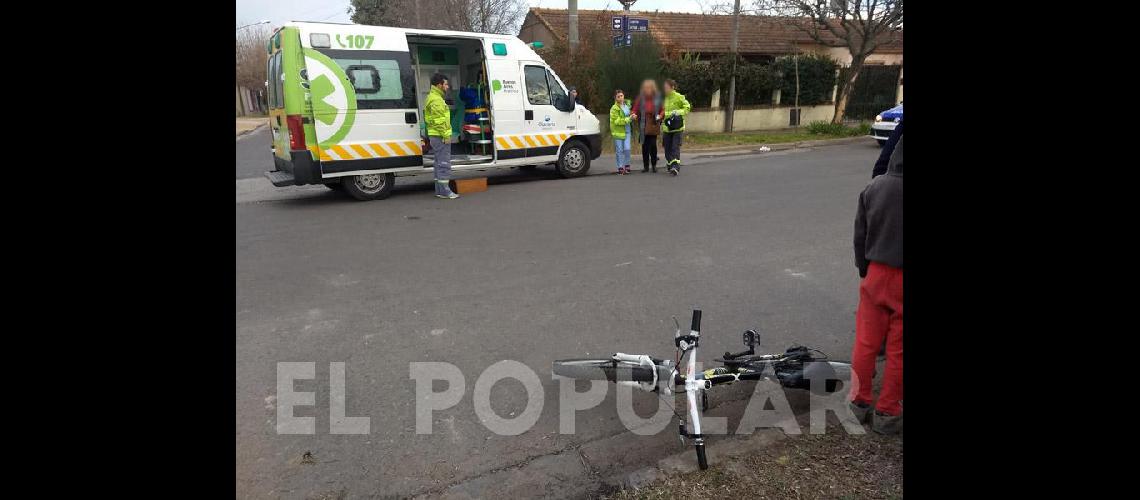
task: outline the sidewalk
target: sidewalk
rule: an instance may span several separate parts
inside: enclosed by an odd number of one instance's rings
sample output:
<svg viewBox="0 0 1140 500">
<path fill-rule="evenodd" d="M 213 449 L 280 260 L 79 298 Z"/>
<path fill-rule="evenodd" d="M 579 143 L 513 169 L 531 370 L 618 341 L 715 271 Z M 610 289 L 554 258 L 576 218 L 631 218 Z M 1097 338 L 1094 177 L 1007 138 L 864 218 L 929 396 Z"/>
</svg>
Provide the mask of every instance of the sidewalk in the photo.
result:
<svg viewBox="0 0 1140 500">
<path fill-rule="evenodd" d="M 264 117 L 236 117 L 236 135 L 239 136 L 249 133 L 263 125 L 268 124 L 268 118 Z"/>
<path fill-rule="evenodd" d="M 607 497 L 614 499 L 687 498 L 735 497 L 740 498 L 903 498 L 903 436 L 882 436 L 869 432 L 863 435 L 850 435 L 839 429 L 829 429 L 826 434 L 813 435 L 808 433 L 776 440 L 767 446 L 713 463 L 708 470 L 677 473 L 662 472 L 653 480 L 646 483 L 629 485 Z M 683 457 L 693 461 L 691 448 Z"/>
<path fill-rule="evenodd" d="M 903 497 L 904 430 L 896 435 L 880 435 L 872 431 L 870 424 L 862 424 L 865 434 L 849 434 L 835 414 L 827 413 L 824 434 L 811 434 L 810 412 L 800 413 L 795 417 L 802 434 L 788 435 L 778 428 L 761 429 L 742 444 L 724 438 L 709 440 L 708 448 L 710 467 L 704 471 L 696 470 L 691 446 L 676 455 L 684 463 L 684 467 L 662 467 L 665 461 L 628 476 L 606 498 L 615 500 L 665 498 L 700 498 L 723 497 L 758 498 L 854 498 L 899 499 Z M 881 389 L 881 377 L 872 382 L 876 393 Z M 882 374 L 883 361 L 878 361 L 875 369 Z"/>
<path fill-rule="evenodd" d="M 739 145 L 729 146 L 704 146 L 696 147 L 682 146 L 682 159 L 714 158 L 724 156 L 740 155 L 798 149 L 859 143 L 865 142 L 869 146 L 873 144 L 874 140 L 864 136 L 801 141 L 784 143 Z M 642 161 L 640 151 L 631 154 L 631 165 L 640 166 Z M 612 149 L 603 153 L 597 161 L 609 158 L 611 164 L 614 158 Z M 665 162 L 663 152 L 659 152 L 659 159 L 658 163 L 659 169 Z M 765 146 L 768 150 L 762 150 Z"/>
</svg>

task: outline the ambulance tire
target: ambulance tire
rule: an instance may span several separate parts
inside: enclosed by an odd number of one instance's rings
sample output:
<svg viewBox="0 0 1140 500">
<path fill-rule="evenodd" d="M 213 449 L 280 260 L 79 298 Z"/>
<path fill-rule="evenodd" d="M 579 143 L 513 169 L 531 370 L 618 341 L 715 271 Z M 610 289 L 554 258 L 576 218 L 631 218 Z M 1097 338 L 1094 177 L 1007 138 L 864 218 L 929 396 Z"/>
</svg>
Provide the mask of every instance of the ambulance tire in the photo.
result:
<svg viewBox="0 0 1140 500">
<path fill-rule="evenodd" d="M 395 176 L 391 173 L 385 173 L 383 174 L 374 174 L 351 176 L 345 176 L 342 181 L 343 190 L 349 194 L 354 198 L 361 201 L 368 201 L 385 199 L 391 195 L 395 181 Z"/>
<path fill-rule="evenodd" d="M 571 141 L 566 143 L 563 148 L 556 166 L 556 170 L 559 175 L 564 178 L 569 178 L 578 177 L 586 174 L 590 167 L 590 153 L 588 148 L 580 141 Z"/>
</svg>

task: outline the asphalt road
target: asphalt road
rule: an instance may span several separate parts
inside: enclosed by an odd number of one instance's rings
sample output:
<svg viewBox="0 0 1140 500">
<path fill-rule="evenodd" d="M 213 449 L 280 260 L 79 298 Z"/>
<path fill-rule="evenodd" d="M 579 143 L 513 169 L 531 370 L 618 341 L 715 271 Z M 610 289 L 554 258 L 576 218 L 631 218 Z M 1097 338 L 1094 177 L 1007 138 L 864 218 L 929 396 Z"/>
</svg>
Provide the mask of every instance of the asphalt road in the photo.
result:
<svg viewBox="0 0 1140 500">
<path fill-rule="evenodd" d="M 853 338 L 858 279 L 850 250 L 854 207 L 879 151 L 874 142 L 692 161 L 676 179 L 665 174 L 601 175 L 557 181 L 547 172 L 498 171 L 491 189 L 449 202 L 433 198 L 424 179 L 397 179 L 398 190 L 388 201 L 358 202 L 319 186 L 280 191 L 257 179 L 269 160 L 266 128 L 238 140 L 236 404 L 237 496 L 304 498 L 324 495 L 577 496 L 582 492 L 559 485 L 596 483 L 599 471 L 626 470 L 653 461 L 649 452 L 616 452 L 597 443 L 623 438 L 640 450 L 680 450 L 674 423 L 655 436 L 632 436 L 618 420 L 612 390 L 599 407 L 578 413 L 576 435 L 559 435 L 558 384 L 549 377 L 553 359 L 604 356 L 616 351 L 672 357 L 673 315 L 686 325 L 692 308 L 704 309 L 701 359 L 707 361 L 727 350 L 740 351 L 740 332 L 751 327 L 760 332 L 762 349 L 771 353 L 798 343 L 818 348 L 837 358 L 848 359 Z M 536 426 L 519 436 L 499 436 L 481 424 L 472 405 L 475 382 L 484 369 L 500 360 L 516 360 L 532 368 L 542 381 L 544 406 Z M 464 396 L 455 407 L 434 413 L 434 434 L 415 434 L 415 386 L 409 375 L 409 362 L 443 361 L 455 364 L 466 377 Z M 277 362 L 316 362 L 316 379 L 296 382 L 296 391 L 315 391 L 316 406 L 298 407 L 294 415 L 316 417 L 316 435 L 276 434 Z M 345 362 L 347 415 L 371 417 L 369 435 L 331 435 L 329 362 Z M 508 379 L 491 388 L 492 407 L 501 417 L 522 413 L 528 401 L 522 383 Z M 659 401 L 653 394 L 636 393 L 634 403 L 642 417 L 651 414 Z M 608 172 L 612 161 L 603 156 L 594 169 Z M 528 466 L 538 472 L 507 476 Z"/>
<path fill-rule="evenodd" d="M 236 156 L 236 178 L 241 179 L 262 177 L 266 171 L 274 170 L 271 148 L 271 134 L 269 126 L 263 126 L 253 131 L 237 137 Z"/>
</svg>

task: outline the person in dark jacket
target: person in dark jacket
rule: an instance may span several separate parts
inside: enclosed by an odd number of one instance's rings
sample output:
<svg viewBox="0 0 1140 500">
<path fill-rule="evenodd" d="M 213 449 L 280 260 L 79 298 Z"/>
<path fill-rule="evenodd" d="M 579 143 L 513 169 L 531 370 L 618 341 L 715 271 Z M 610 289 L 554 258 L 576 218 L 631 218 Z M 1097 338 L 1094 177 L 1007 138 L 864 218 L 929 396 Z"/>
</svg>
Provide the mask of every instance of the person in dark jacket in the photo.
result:
<svg viewBox="0 0 1140 500">
<path fill-rule="evenodd" d="M 885 174 L 887 171 L 889 161 L 899 139 L 902 135 L 903 131 L 903 122 L 900 121 L 896 126 L 889 136 L 887 141 L 881 151 L 880 156 L 873 167 L 872 178 Z"/>
<path fill-rule="evenodd" d="M 850 395 L 852 410 L 860 421 L 865 422 L 870 413 L 872 394 L 871 384 L 874 376 L 876 357 L 885 340 L 887 357 L 880 395 L 871 416 L 873 430 L 885 434 L 897 433 L 901 423 L 901 402 L 903 394 L 903 139 L 901 134 L 891 155 L 886 174 L 873 179 L 860 195 L 854 227 L 854 243 L 855 263 L 861 277 L 860 296 L 856 319 L 856 336 L 851 360 L 853 377 Z"/>
</svg>

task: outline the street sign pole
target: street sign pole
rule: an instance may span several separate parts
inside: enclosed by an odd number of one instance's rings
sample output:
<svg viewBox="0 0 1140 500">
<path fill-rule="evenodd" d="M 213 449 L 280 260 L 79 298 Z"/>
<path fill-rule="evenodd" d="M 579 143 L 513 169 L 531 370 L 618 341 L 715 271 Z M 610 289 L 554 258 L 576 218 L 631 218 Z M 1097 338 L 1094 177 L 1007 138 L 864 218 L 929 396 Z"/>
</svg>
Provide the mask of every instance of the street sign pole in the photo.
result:
<svg viewBox="0 0 1140 500">
<path fill-rule="evenodd" d="M 614 48 L 628 47 L 632 45 L 632 32 L 648 32 L 648 28 L 649 24 L 648 19 L 640 18 L 630 18 L 628 14 L 622 14 L 624 15 L 611 17 L 612 27 L 612 31 L 620 33 L 612 38 Z M 631 5 L 637 0 L 621 0 L 625 12 L 629 13 Z"/>
</svg>

